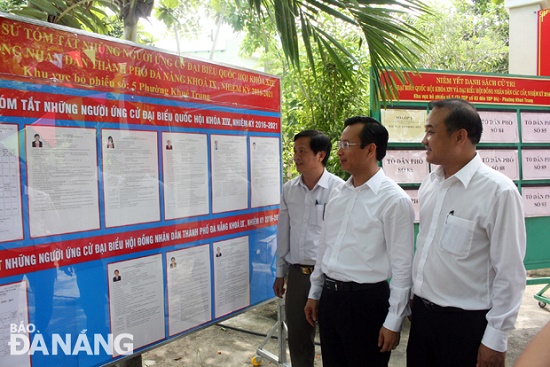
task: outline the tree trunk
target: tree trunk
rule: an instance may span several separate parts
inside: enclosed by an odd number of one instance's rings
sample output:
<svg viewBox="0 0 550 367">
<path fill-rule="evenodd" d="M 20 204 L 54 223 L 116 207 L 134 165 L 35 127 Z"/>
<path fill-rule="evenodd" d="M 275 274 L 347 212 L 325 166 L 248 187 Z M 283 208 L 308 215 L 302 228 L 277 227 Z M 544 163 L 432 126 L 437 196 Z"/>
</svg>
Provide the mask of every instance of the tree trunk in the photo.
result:
<svg viewBox="0 0 550 367">
<path fill-rule="evenodd" d="M 129 41 L 136 42 L 137 38 L 137 25 L 140 18 L 146 18 L 151 15 L 154 4 L 154 0 L 123 0 L 119 1 L 120 7 L 120 16 L 124 22 L 124 39 Z"/>
<path fill-rule="evenodd" d="M 137 38 L 137 23 L 139 19 L 136 16 L 132 17 L 128 16 L 123 19 L 124 21 L 124 39 L 129 41 L 136 42 Z"/>
</svg>

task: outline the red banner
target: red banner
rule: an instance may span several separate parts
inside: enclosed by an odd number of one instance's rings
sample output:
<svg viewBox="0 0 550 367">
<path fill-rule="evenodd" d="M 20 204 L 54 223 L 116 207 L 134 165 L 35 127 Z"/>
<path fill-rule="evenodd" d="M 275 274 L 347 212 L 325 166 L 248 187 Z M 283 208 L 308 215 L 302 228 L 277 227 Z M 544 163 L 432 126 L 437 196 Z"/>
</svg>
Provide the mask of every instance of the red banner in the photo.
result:
<svg viewBox="0 0 550 367">
<path fill-rule="evenodd" d="M 194 108 L 192 103 L 188 108 L 181 107 L 181 102 L 170 106 L 169 99 L 163 98 L 163 104 L 157 104 L 154 98 L 143 98 L 144 102 L 132 98 L 122 99 L 114 99 L 113 95 L 108 93 L 96 93 L 86 96 L 52 93 L 51 84 L 42 88 L 37 88 L 40 92 L 34 90 L 30 91 L 25 89 L 15 90 L 0 87 L 1 105 L 5 106 L 1 111 L 2 116 L 21 116 L 21 111 L 25 111 L 25 117 L 36 118 L 35 124 L 48 124 L 54 120 L 69 120 L 90 122 L 127 123 L 138 125 L 173 126 L 191 128 L 251 131 L 258 132 L 271 132 L 278 133 L 280 129 L 278 117 L 251 115 L 241 112 L 231 112 L 231 108 L 207 110 L 203 108 Z"/>
<path fill-rule="evenodd" d="M 262 212 L 176 225 L 91 237 L 83 239 L 69 240 L 0 251 L 0 278 L 56 267 L 66 266 L 88 261 L 144 251 L 180 244 L 191 243 L 219 236 L 234 234 L 277 225 L 278 219 L 278 210 L 270 210 Z"/>
<path fill-rule="evenodd" d="M 550 10 L 548 9 L 538 11 L 538 42 L 537 75 L 542 76 L 550 76 Z"/>
<path fill-rule="evenodd" d="M 508 105 L 550 106 L 550 80 L 534 77 L 515 77 L 499 75 L 462 74 L 443 71 L 422 71 L 419 75 L 410 74 L 412 84 L 403 84 L 396 81 L 399 94 L 399 102 L 405 102 L 409 101 L 416 102 L 429 101 L 450 98 L 461 98 L 474 103 L 482 103 Z"/>
<path fill-rule="evenodd" d="M 97 89 L 122 89 L 127 93 L 142 95 L 159 95 L 183 98 L 191 101 L 227 103 L 233 104 L 238 101 L 239 105 L 279 112 L 280 82 L 278 78 L 255 72 L 240 70 L 211 63 L 182 57 L 155 49 L 146 49 L 109 38 L 99 39 L 96 35 L 88 36 L 83 32 L 71 32 L 53 29 L 0 17 L 0 51 L 2 58 L 0 65 L 0 73 L 38 79 L 44 79 L 93 86 Z"/>
</svg>

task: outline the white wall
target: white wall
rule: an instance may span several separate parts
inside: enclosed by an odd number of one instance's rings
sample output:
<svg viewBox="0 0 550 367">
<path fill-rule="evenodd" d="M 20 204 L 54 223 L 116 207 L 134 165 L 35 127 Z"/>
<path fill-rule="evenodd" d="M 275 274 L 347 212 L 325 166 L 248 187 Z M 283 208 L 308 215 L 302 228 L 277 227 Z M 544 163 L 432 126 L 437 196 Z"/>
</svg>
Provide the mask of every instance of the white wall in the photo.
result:
<svg viewBox="0 0 550 367">
<path fill-rule="evenodd" d="M 509 12 L 509 74 L 532 75 L 537 75 L 537 70 L 538 19 L 537 12 L 542 9 L 548 8 L 548 0 L 505 0 L 505 6 Z"/>
</svg>

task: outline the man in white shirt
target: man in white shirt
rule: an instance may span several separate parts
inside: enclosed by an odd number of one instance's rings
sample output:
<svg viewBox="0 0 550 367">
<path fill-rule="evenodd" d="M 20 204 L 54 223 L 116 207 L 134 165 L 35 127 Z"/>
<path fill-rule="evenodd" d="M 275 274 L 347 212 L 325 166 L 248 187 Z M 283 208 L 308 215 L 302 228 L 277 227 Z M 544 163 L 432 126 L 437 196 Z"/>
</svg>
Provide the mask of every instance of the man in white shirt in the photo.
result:
<svg viewBox="0 0 550 367">
<path fill-rule="evenodd" d="M 326 206 L 331 190 L 345 181 L 325 170 L 325 166 L 328 160 L 331 148 L 330 138 L 321 132 L 314 130 L 305 130 L 294 136 L 294 162 L 300 175 L 284 185 L 281 199 L 277 235 L 277 274 L 273 287 L 276 297 L 282 297 L 285 292 L 284 279 L 288 274 L 285 305 L 286 322 L 288 329 L 288 344 L 293 367 L 313 367 L 315 348 L 314 342 L 315 328 L 305 320 L 304 309 L 310 286 L 309 279 L 315 264 L 318 242 Z"/>
<path fill-rule="evenodd" d="M 419 190 L 420 216 L 420 229 L 416 244 L 417 248 L 413 265 L 413 300 L 411 329 L 407 351 L 407 367 L 499 367 L 505 365 L 508 332 L 513 328 L 522 300 L 526 279 L 523 261 L 526 245 L 526 236 L 522 200 L 515 185 L 510 179 L 482 163 L 475 149 L 482 135 L 482 122 L 474 106 L 462 99 L 449 99 L 430 103 L 431 110 L 425 125 L 426 133 L 422 142 L 426 149 L 427 162 L 440 166 L 426 177 Z"/>
<path fill-rule="evenodd" d="M 312 326 L 318 319 L 320 331 L 323 367 L 387 366 L 391 352 L 399 343 L 402 320 L 409 314 L 408 302 L 410 295 L 414 236 L 413 231 L 414 212 L 410 198 L 397 184 L 386 176 L 377 163 L 385 157 L 389 132 L 377 121 L 369 117 L 356 116 L 345 120 L 345 127 L 338 145 L 338 155 L 342 168 L 352 175 L 346 183 L 333 190 L 326 208 L 315 269 L 311 277 L 311 288 L 305 309 L 306 317 Z"/>
</svg>

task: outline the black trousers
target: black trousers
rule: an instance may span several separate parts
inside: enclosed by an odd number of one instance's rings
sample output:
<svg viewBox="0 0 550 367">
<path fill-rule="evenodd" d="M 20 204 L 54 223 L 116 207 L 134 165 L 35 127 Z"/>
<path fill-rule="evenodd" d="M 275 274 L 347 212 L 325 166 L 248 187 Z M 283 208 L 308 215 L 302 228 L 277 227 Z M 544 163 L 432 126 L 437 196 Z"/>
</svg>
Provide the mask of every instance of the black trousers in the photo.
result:
<svg viewBox="0 0 550 367">
<path fill-rule="evenodd" d="M 411 326 L 407 348 L 407 367 L 476 367 L 478 350 L 487 324 L 486 315 L 488 310 L 471 311 L 452 308 L 441 307 L 427 303 L 415 295 L 413 302 Z"/>
<path fill-rule="evenodd" d="M 390 352 L 381 353 L 378 344 L 379 332 L 387 316 L 389 304 L 389 286 L 387 282 L 383 282 L 370 289 L 342 291 L 331 290 L 324 287 L 320 300 L 318 312 L 323 367 L 388 367 Z"/>
<path fill-rule="evenodd" d="M 288 343 L 292 366 L 295 367 L 314 367 L 315 347 L 314 341 L 315 335 L 315 328 L 310 325 L 306 320 L 304 310 L 308 297 L 310 286 L 310 274 L 303 274 L 296 266 L 289 266 L 285 303 L 286 320 L 288 329 Z"/>
</svg>

